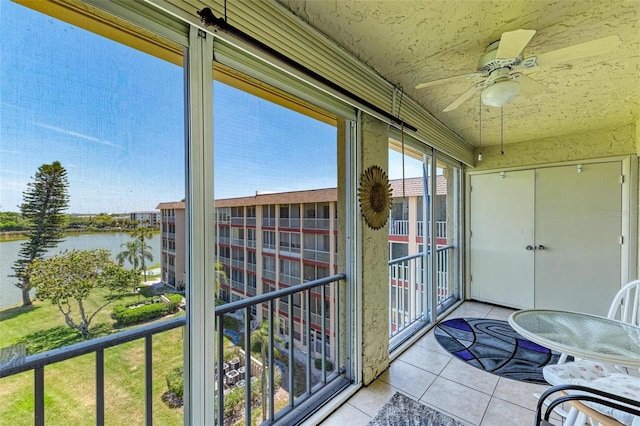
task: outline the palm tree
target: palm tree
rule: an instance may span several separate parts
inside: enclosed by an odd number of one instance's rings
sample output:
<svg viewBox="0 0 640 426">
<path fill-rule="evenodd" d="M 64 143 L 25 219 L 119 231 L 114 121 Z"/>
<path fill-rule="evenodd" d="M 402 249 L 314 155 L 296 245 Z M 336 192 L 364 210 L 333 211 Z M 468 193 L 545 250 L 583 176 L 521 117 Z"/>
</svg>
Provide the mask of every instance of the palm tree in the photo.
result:
<svg viewBox="0 0 640 426">
<path fill-rule="evenodd" d="M 140 226 L 130 231 L 130 233 L 131 237 L 136 238 L 143 242 L 147 239 L 152 239 L 153 235 L 153 231 L 152 228 L 144 226 Z"/>
<path fill-rule="evenodd" d="M 151 247 L 144 242 L 136 239 L 120 245 L 127 248 L 116 255 L 116 259 L 120 265 L 123 265 L 125 261 L 128 261 L 132 266 L 134 270 L 145 268 L 145 260 L 153 261 L 153 256 L 150 250 Z M 146 270 L 145 272 L 144 280 L 146 283 Z"/>
<path fill-rule="evenodd" d="M 126 249 L 117 254 L 116 259 L 121 266 L 124 265 L 124 262 L 127 261 L 132 265 L 133 269 L 138 269 L 139 264 L 139 260 L 137 254 L 139 242 L 136 240 L 121 244 L 121 247 L 126 246 Z"/>
<path fill-rule="evenodd" d="M 139 226 L 130 232 L 131 237 L 139 240 L 141 244 L 141 247 L 143 247 L 147 250 L 151 248 L 150 246 L 146 244 L 146 239 L 152 239 L 153 235 L 152 228 L 144 226 Z M 146 272 L 145 256 L 141 256 L 140 259 L 141 264 L 141 268 L 144 273 L 144 280 L 146 283 L 147 270 Z M 149 254 L 150 258 L 149 259 L 151 262 L 153 259 L 153 255 Z"/>
<path fill-rule="evenodd" d="M 273 385 L 273 383 L 267 383 L 267 360 L 266 349 L 270 346 L 269 335 L 268 320 L 264 320 L 258 328 L 252 332 L 251 337 L 252 341 L 260 345 L 262 368 L 261 378 L 262 418 L 263 423 L 266 419 L 267 409 L 266 398 L 268 388 L 269 390 L 269 394 L 273 394 L 274 389 L 270 389 Z M 272 346 L 274 356 L 278 356 L 280 353 L 276 346 Z M 281 339 L 274 332 L 274 340 L 278 343 Z M 277 326 L 274 322 L 274 328 Z"/>
</svg>

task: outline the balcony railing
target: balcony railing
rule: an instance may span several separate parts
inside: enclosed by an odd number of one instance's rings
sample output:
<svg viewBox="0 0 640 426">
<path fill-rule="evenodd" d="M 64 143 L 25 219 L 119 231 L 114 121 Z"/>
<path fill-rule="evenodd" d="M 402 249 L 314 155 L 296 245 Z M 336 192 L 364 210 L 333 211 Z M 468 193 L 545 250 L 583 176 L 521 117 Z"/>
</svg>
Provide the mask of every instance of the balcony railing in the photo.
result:
<svg viewBox="0 0 640 426">
<path fill-rule="evenodd" d="M 303 253 L 303 257 L 305 260 L 309 260 L 327 263 L 329 263 L 330 259 L 330 253 L 326 251 L 304 249 Z"/>
<path fill-rule="evenodd" d="M 423 263 L 425 258 L 423 252 L 389 261 L 389 301 L 390 305 L 389 338 L 397 341 L 402 339 L 394 339 L 404 332 L 417 326 L 429 324 L 428 305 L 428 294 L 424 280 L 424 274 Z M 437 313 L 441 312 L 452 303 L 456 295 L 454 288 L 454 281 L 451 275 L 450 265 L 453 260 L 452 255 L 454 246 L 445 246 L 437 249 L 435 262 L 436 274 L 436 298 Z"/>
<path fill-rule="evenodd" d="M 276 219 L 275 218 L 263 217 L 262 220 L 262 225 L 266 227 L 275 227 L 276 223 Z"/>
<path fill-rule="evenodd" d="M 289 228 L 298 229 L 300 228 L 301 220 L 300 218 L 280 218 L 279 221 L 279 226 L 282 228 Z"/>
<path fill-rule="evenodd" d="M 323 321 L 320 332 L 322 336 L 330 335 L 336 337 L 332 345 L 320 345 L 321 353 L 316 364 L 312 358 L 311 323 L 311 310 L 305 309 L 297 315 L 303 320 L 294 322 L 294 294 L 304 298 L 306 307 L 311 305 L 311 289 L 319 290 L 324 300 L 327 287 L 334 286 L 334 295 L 338 284 L 345 282 L 345 273 L 332 276 L 275 291 L 216 307 L 217 344 L 217 372 L 228 372 L 217 375 L 216 402 L 217 424 L 221 426 L 243 420 L 225 417 L 225 399 L 233 392 L 241 392 L 244 405 L 244 424 L 251 424 L 252 410 L 261 408 L 266 424 L 280 423 L 285 424 L 297 424 L 331 396 L 349 384 L 341 364 L 340 346 L 346 341 L 339 324 L 340 300 L 336 298 L 332 306 L 334 322 L 331 331 Z M 233 378 L 237 374 L 229 372 L 229 365 L 224 362 L 224 315 L 236 316 L 243 311 L 244 318 L 243 335 L 239 343 L 242 347 L 244 360 L 243 365 L 256 365 L 256 368 L 244 368 L 241 386 Z M 254 306 L 262 310 L 266 329 L 266 341 L 262 341 L 264 359 L 259 361 L 245 354 L 251 354 L 252 343 L 261 338 L 251 327 L 251 310 Z M 276 335 L 277 327 L 278 301 L 287 300 L 287 330 L 291 330 L 283 344 Z M 289 394 L 282 408 L 276 405 L 276 373 L 283 370 L 288 372 L 286 381 L 280 384 L 282 391 Z M 302 334 L 297 330 L 300 326 L 304 328 L 303 350 L 297 349 L 294 337 Z M 322 304 L 321 317 L 328 314 Z M 303 372 L 302 380 L 296 371 Z M 267 399 L 259 398 L 262 393 Z M 335 368 L 329 368 L 330 362 Z"/>
<path fill-rule="evenodd" d="M 389 235 L 405 236 L 409 235 L 409 220 L 389 220 Z M 446 228 L 447 222 L 445 221 L 436 221 L 436 238 L 447 238 Z M 424 221 L 417 221 L 417 237 L 424 237 Z"/>
<path fill-rule="evenodd" d="M 303 228 L 308 229 L 329 229 L 331 220 L 330 219 L 322 218 L 307 218 L 303 219 Z"/>
<path fill-rule="evenodd" d="M 441 239 L 447 238 L 447 222 L 445 221 L 437 221 L 436 224 L 436 238 L 443 238 Z M 424 236 L 424 222 L 420 221 L 418 223 L 418 227 L 417 236 L 422 237 Z M 397 234 L 400 235 L 404 235 L 402 234 Z"/>
<path fill-rule="evenodd" d="M 279 276 L 279 282 L 286 285 L 290 286 L 300 284 L 301 280 L 301 276 L 293 276 L 282 273 L 280 273 Z"/>
<path fill-rule="evenodd" d="M 231 282 L 231 287 L 235 290 L 243 292 L 245 287 L 244 282 L 237 281 L 232 279 Z"/>
<path fill-rule="evenodd" d="M 145 425 L 151 426 L 153 422 L 153 365 L 152 338 L 156 334 L 185 325 L 185 315 L 164 321 L 113 334 L 60 348 L 32 355 L 0 367 L 0 378 L 6 377 L 29 371 L 34 371 L 34 425 L 39 426 L 45 425 L 45 367 L 49 365 L 95 352 L 95 393 L 96 425 L 105 425 L 105 364 L 104 349 L 124 344 L 144 337 L 145 347 L 144 367 L 145 371 L 145 390 L 144 394 L 145 414 Z"/>
<path fill-rule="evenodd" d="M 392 235 L 400 235 L 404 236 L 408 235 L 408 220 L 390 220 L 389 223 L 389 234 Z"/>
</svg>

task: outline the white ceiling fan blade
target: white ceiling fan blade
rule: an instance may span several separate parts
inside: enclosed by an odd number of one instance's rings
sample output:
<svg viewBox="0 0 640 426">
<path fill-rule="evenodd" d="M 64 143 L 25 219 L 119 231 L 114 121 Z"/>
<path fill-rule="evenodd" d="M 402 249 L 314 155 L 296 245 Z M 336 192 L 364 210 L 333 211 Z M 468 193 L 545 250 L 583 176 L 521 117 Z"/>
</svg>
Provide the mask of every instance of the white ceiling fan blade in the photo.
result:
<svg viewBox="0 0 640 426">
<path fill-rule="evenodd" d="M 446 107 L 443 110 L 443 112 L 448 112 L 454 110 L 468 99 L 476 92 L 481 88 L 485 86 L 485 82 L 484 81 L 474 85 L 466 91 Z"/>
<path fill-rule="evenodd" d="M 529 42 L 536 32 L 535 30 L 528 30 L 520 29 L 514 31 L 506 32 L 502 34 L 496 54 L 496 58 L 511 58 L 518 57 Z"/>
<path fill-rule="evenodd" d="M 536 62 L 538 66 L 545 66 L 557 63 L 564 63 L 572 60 L 596 55 L 609 52 L 617 48 L 620 42 L 620 37 L 615 35 L 610 36 L 578 44 L 559 49 L 545 53 L 540 54 L 536 56 Z"/>
<path fill-rule="evenodd" d="M 521 73 L 514 73 L 510 75 L 510 78 L 519 83 L 520 87 L 520 94 L 525 97 L 529 98 L 538 94 L 542 92 L 546 91 L 546 87 L 540 83 L 533 79 L 528 76 Z"/>
<path fill-rule="evenodd" d="M 414 88 L 420 89 L 437 85 L 446 83 L 452 81 L 459 80 L 464 78 L 469 79 L 479 77 L 482 75 L 479 73 L 474 73 L 472 74 L 466 74 L 453 76 L 434 80 L 426 82 L 419 84 Z"/>
</svg>

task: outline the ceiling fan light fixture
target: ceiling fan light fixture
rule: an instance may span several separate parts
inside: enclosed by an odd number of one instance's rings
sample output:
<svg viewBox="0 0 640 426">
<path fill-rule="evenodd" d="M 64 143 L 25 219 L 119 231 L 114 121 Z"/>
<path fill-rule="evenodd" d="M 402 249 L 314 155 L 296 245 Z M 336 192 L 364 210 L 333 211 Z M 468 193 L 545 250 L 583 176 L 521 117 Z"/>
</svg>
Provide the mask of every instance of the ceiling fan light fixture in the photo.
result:
<svg viewBox="0 0 640 426">
<path fill-rule="evenodd" d="M 489 86 L 482 91 L 481 96 L 482 104 L 495 107 L 501 107 L 507 104 L 517 97 L 520 92 L 520 86 L 516 81 L 510 80 L 506 80 L 497 82 Z"/>
</svg>

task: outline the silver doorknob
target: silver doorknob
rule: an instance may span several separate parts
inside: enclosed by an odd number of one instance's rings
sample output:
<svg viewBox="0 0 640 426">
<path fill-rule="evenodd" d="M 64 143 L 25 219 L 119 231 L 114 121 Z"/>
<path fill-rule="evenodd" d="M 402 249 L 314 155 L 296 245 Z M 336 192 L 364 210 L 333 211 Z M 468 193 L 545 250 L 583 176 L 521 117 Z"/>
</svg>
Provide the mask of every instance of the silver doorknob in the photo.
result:
<svg viewBox="0 0 640 426">
<path fill-rule="evenodd" d="M 529 245 L 527 247 L 526 245 L 526 250 L 533 250 L 534 248 L 533 246 Z"/>
<path fill-rule="evenodd" d="M 537 248 L 539 250 L 545 250 L 545 246 L 543 245 L 538 245 Z"/>
</svg>

